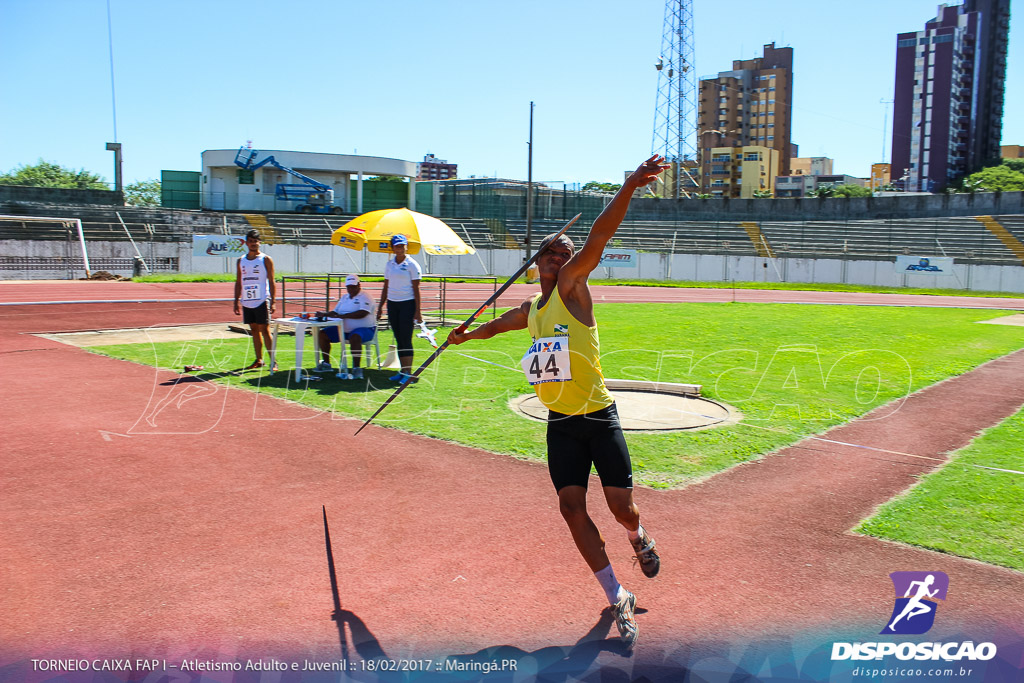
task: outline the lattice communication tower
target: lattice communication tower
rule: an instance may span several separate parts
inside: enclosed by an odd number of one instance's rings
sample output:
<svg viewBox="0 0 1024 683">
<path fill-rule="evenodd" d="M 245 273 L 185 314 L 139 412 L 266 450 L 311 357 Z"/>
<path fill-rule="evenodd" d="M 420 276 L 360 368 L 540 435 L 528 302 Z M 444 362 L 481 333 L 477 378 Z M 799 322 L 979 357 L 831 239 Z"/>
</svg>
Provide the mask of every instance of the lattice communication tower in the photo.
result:
<svg viewBox="0 0 1024 683">
<path fill-rule="evenodd" d="M 658 80 L 651 154 L 662 154 L 673 167 L 668 173 L 664 185 L 658 188 L 665 197 L 689 196 L 690 191 L 696 189 L 697 81 L 693 66 L 694 44 L 692 0 L 666 0 L 660 55 L 655 65 L 658 72 Z"/>
</svg>

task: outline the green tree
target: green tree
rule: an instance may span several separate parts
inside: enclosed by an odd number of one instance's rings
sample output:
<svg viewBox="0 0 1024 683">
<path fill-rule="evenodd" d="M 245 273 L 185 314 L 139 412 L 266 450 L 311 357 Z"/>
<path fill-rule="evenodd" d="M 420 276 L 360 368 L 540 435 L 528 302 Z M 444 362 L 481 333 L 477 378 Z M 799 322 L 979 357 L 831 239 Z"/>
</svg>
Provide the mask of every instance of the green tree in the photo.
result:
<svg viewBox="0 0 1024 683">
<path fill-rule="evenodd" d="M 772 198 L 773 195 L 771 191 L 767 190 L 757 190 L 753 192 L 753 198 Z"/>
<path fill-rule="evenodd" d="M 83 169 L 79 170 L 67 169 L 57 164 L 40 159 L 35 165 L 29 166 L 23 165 L 7 173 L 0 174 L 0 184 L 60 188 L 95 189 L 110 189 L 103 177 Z"/>
<path fill-rule="evenodd" d="M 1004 158 L 1001 164 L 1007 167 L 1014 171 L 1024 173 L 1024 159 L 1018 159 Z"/>
<path fill-rule="evenodd" d="M 869 197 L 873 195 L 870 189 L 856 185 L 843 184 L 833 188 L 833 197 Z"/>
<path fill-rule="evenodd" d="M 138 181 L 128 184 L 124 189 L 125 200 L 127 205 L 139 207 L 157 207 L 161 206 L 161 184 L 159 180 L 151 179 L 150 180 Z"/>
<path fill-rule="evenodd" d="M 1019 191 L 1024 190 L 1024 172 L 1016 171 L 1004 160 L 1003 164 L 983 169 L 966 177 L 961 185 L 965 192 Z"/>
<path fill-rule="evenodd" d="M 365 178 L 364 182 L 407 182 L 407 178 L 401 176 L 389 175 L 380 175 L 376 176 L 372 176 Z"/>
<path fill-rule="evenodd" d="M 808 197 L 825 198 L 834 196 L 835 188 L 831 185 L 825 185 L 809 191 L 807 194 Z"/>
<path fill-rule="evenodd" d="M 587 192 L 592 192 L 612 194 L 616 193 L 621 188 L 621 184 L 609 183 L 604 183 L 596 181 L 590 181 L 583 185 L 582 191 Z"/>
</svg>

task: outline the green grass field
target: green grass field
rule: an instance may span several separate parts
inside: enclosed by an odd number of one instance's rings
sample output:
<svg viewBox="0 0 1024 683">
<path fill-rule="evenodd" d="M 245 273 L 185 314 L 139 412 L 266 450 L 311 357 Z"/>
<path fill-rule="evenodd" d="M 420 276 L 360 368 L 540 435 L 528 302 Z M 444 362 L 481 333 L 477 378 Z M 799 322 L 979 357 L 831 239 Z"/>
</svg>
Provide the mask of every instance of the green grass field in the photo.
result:
<svg viewBox="0 0 1024 683">
<path fill-rule="evenodd" d="M 857 529 L 861 533 L 911 544 L 961 556 L 975 558 L 1024 572 L 1024 479 L 1024 475 L 979 468 L 973 465 L 1024 471 L 1024 410 L 986 431 L 968 446 L 954 454 L 952 461 L 940 470 L 927 475 L 907 494 L 881 507 L 876 515 L 863 522 Z"/>
<path fill-rule="evenodd" d="M 729 403 L 744 414 L 743 424 L 699 432 L 634 433 L 629 438 L 638 482 L 663 487 L 684 483 L 780 448 L 940 380 L 963 373 L 981 363 L 1024 346 L 1024 328 L 975 324 L 1001 315 L 1000 311 L 756 304 L 693 303 L 689 304 L 607 304 L 596 307 L 602 335 L 602 363 L 606 377 L 703 384 L 703 395 Z M 519 457 L 543 458 L 542 426 L 513 413 L 507 405 L 510 398 L 532 392 L 517 365 L 529 339 L 524 331 L 450 349 L 378 419 L 377 423 Z M 367 418 L 392 390 L 387 371 L 368 371 L 366 382 L 328 380 L 296 387 L 289 372 L 217 376 L 250 363 L 252 350 L 248 338 L 237 340 L 96 347 L 94 351 L 141 363 L 179 370 L 185 364 L 203 364 L 210 378 L 353 417 Z M 282 369 L 293 365 L 294 344 L 289 336 L 281 345 L 279 359 Z M 419 361 L 431 350 L 424 341 L 416 340 Z M 505 369 L 465 357 L 462 352 L 513 369 Z M 307 340 L 306 367 L 311 367 L 311 341 Z"/>
</svg>

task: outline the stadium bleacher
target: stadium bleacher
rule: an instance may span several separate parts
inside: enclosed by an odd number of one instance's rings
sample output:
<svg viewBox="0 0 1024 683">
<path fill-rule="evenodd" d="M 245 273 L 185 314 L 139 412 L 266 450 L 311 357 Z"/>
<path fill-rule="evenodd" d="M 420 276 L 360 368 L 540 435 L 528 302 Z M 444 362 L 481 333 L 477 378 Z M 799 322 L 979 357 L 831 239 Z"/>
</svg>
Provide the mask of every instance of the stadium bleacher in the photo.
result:
<svg viewBox="0 0 1024 683">
<path fill-rule="evenodd" d="M 775 256 L 786 258 L 844 258 L 889 259 L 908 254 L 948 255 L 963 262 L 1020 266 L 1024 239 L 1024 214 L 987 217 L 907 218 L 902 219 L 775 221 L 748 222 L 740 221 L 675 221 L 625 220 L 609 246 L 642 251 L 750 256 L 765 253 L 754 240 L 762 240 Z M 296 244 L 328 244 L 333 231 L 356 216 L 312 215 L 289 213 L 252 214 L 93 205 L 65 205 L 7 201 L 0 205 L 0 214 L 7 216 L 44 216 L 60 219 L 81 219 L 86 240 L 124 241 L 127 230 L 134 240 L 142 242 L 189 242 L 194 234 L 218 233 L 243 234 L 254 226 L 259 228 L 269 242 Z M 461 237 L 477 249 L 523 248 L 526 236 L 525 219 L 467 219 L 444 219 Z M 0 240 L 67 240 L 74 237 L 71 224 L 22 222 L 12 218 L 0 221 Z M 564 224 L 563 220 L 544 219 L 532 221 L 532 246 Z M 591 222 L 580 221 L 568 233 L 580 245 L 585 239 Z"/>
</svg>

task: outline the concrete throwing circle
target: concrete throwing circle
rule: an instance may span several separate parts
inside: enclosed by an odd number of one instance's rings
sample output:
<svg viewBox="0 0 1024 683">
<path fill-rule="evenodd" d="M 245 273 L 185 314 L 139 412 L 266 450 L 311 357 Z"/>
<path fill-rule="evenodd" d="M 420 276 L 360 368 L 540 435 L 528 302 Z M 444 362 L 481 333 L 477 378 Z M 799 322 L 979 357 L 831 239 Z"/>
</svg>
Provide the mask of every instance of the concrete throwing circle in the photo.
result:
<svg viewBox="0 0 1024 683">
<path fill-rule="evenodd" d="M 743 415 L 729 405 L 699 396 L 699 387 L 681 384 L 607 379 L 606 385 L 615 400 L 623 430 L 631 431 L 659 431 L 708 429 L 738 423 Z M 517 396 L 509 401 L 509 407 L 522 416 L 539 421 L 547 421 L 548 410 L 533 393 Z"/>
</svg>

